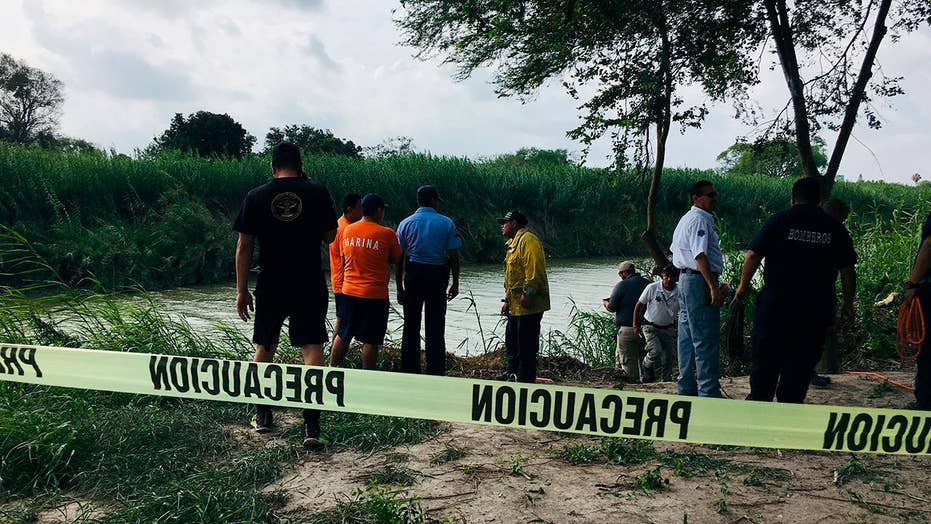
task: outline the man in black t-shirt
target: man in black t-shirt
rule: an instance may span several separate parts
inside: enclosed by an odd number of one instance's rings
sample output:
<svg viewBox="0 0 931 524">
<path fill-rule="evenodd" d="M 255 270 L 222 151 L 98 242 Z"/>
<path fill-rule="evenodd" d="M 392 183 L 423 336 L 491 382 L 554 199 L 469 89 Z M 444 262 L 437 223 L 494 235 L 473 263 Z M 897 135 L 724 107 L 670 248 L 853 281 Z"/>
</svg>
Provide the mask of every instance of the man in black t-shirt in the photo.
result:
<svg viewBox="0 0 931 524">
<path fill-rule="evenodd" d="M 292 346 L 301 348 L 304 365 L 323 366 L 323 345 L 327 337 L 325 323 L 328 301 L 328 294 L 321 266 L 321 245 L 332 242 L 336 235 L 337 219 L 330 194 L 323 186 L 309 181 L 303 172 L 300 151 L 294 144 L 283 142 L 274 147 L 271 164 L 273 180 L 247 193 L 233 227 L 239 233 L 236 254 L 237 296 L 236 304 L 239 316 L 245 321 L 249 320 L 249 312 L 255 310 L 253 341 L 256 345 L 255 362 L 272 362 L 284 320 L 289 318 L 289 338 Z M 304 409 L 304 446 L 320 445 L 319 410 Z M 256 414 L 252 421 L 253 428 L 260 433 L 269 431 L 272 424 L 272 412 L 270 406 L 256 406 Z M 256 239 L 259 247 L 259 273 L 255 290 L 255 308 L 248 281 Z"/>
<path fill-rule="evenodd" d="M 642 380 L 642 360 L 644 355 L 645 343 L 633 327 L 635 323 L 633 317 L 635 307 L 643 291 L 651 282 L 637 272 L 635 265 L 630 261 L 622 261 L 618 267 L 618 276 L 622 279 L 614 287 L 610 297 L 602 300 L 603 306 L 607 311 L 615 313 L 615 325 L 618 329 L 617 336 L 616 357 L 615 368 L 623 371 L 629 382 L 638 383 Z"/>
<path fill-rule="evenodd" d="M 749 245 L 735 299 L 743 299 L 749 291 L 750 281 L 765 257 L 764 286 L 757 299 L 753 326 L 749 400 L 771 401 L 774 395 L 779 402 L 802 403 L 806 397 L 810 378 L 823 348 L 826 327 L 834 322 L 834 283 L 839 271 L 842 278 L 842 319 L 852 319 L 855 287 L 854 266 L 857 260 L 850 234 L 843 225 L 829 216 L 817 205 L 820 197 L 820 187 L 817 179 L 807 177 L 797 180 L 792 189 L 792 208 L 773 215 L 757 233 Z"/>
<path fill-rule="evenodd" d="M 925 324 L 925 336 L 916 359 L 916 373 L 914 385 L 914 393 L 918 410 L 931 411 L 931 213 L 929 213 L 924 222 L 921 233 L 921 239 L 908 280 L 904 282 L 905 290 L 905 303 L 909 304 L 912 300 L 919 300 L 923 313 Z"/>
</svg>

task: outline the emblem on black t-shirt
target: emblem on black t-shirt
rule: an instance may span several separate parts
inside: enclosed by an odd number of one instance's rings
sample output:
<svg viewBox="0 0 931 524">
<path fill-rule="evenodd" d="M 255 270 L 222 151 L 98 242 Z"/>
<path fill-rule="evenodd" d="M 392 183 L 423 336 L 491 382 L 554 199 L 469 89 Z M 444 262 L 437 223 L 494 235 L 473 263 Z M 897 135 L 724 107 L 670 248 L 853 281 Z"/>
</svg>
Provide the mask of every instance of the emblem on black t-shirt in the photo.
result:
<svg viewBox="0 0 931 524">
<path fill-rule="evenodd" d="M 273 216 L 277 219 L 284 222 L 289 222 L 299 217 L 302 211 L 302 201 L 298 195 L 292 192 L 284 192 L 275 196 L 271 204 L 271 211 Z"/>
</svg>

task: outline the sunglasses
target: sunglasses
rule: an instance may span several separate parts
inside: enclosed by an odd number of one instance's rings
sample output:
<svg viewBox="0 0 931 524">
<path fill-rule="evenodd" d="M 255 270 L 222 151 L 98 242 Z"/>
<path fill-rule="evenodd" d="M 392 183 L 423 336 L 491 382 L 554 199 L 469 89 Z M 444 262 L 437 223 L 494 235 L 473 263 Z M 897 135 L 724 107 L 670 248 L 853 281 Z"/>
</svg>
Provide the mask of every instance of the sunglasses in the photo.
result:
<svg viewBox="0 0 931 524">
<path fill-rule="evenodd" d="M 712 192 L 703 193 L 698 196 L 704 197 L 715 198 L 719 197 L 718 196 L 718 194 L 716 191 L 712 191 Z"/>
</svg>

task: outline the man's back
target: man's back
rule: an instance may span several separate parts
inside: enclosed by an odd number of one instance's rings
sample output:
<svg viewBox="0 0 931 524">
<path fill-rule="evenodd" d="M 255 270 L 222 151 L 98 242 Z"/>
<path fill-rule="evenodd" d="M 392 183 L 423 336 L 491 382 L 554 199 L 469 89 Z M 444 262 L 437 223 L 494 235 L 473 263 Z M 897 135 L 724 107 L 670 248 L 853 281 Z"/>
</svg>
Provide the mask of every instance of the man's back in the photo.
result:
<svg viewBox="0 0 931 524">
<path fill-rule="evenodd" d="M 760 230 L 749 245 L 750 249 L 764 258 L 764 287 L 759 298 L 761 306 L 779 308 L 794 312 L 794 317 L 807 317 L 820 323 L 829 324 L 833 319 L 834 285 L 839 269 L 855 264 L 857 259 L 849 233 L 844 226 L 824 213 L 819 207 L 812 205 L 795 205 L 791 208 L 774 214 Z"/>
<path fill-rule="evenodd" d="M 394 230 L 364 219 L 348 226 L 342 231 L 341 248 L 344 271 L 342 289 L 343 294 L 363 298 L 388 298 L 388 288 L 390 263 L 399 260 L 401 252 Z"/>
<path fill-rule="evenodd" d="M 398 227 L 397 234 L 402 250 L 409 253 L 411 262 L 433 265 L 442 265 L 446 263 L 447 252 L 461 247 L 462 243 L 457 234 L 452 220 L 429 207 L 420 207 L 417 211 L 403 220 Z"/>
<path fill-rule="evenodd" d="M 505 258 L 505 288 L 511 315 L 521 315 L 538 313 L 549 310 L 551 306 L 547 275 L 545 265 L 545 256 L 540 239 L 526 228 L 522 228 L 515 236 L 507 242 L 507 252 Z M 533 288 L 528 305 L 520 305 L 519 298 L 525 287 Z"/>
<path fill-rule="evenodd" d="M 275 291 L 288 291 L 318 285 L 322 269 L 320 248 L 325 232 L 337 229 L 337 220 L 329 192 L 322 186 L 301 177 L 287 177 L 275 179 L 249 192 L 234 223 L 234 229 L 239 232 L 255 236 L 258 242 L 260 274 L 256 290 Z"/>
<path fill-rule="evenodd" d="M 636 273 L 617 283 L 614 288 L 608 302 L 607 310 L 615 312 L 615 325 L 618 326 L 628 327 L 632 326 L 633 314 L 635 306 L 645 288 L 650 284 L 650 281 L 638 273 Z"/>
</svg>

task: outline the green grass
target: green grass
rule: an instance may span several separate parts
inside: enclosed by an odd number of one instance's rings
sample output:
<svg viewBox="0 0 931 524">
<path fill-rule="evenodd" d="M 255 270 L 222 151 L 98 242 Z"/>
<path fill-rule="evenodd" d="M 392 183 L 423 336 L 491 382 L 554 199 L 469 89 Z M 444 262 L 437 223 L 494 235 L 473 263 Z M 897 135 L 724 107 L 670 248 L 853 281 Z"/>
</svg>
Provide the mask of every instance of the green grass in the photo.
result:
<svg viewBox="0 0 931 524">
<path fill-rule="evenodd" d="M 669 483 L 668 479 L 662 476 L 660 467 L 655 467 L 657 468 L 648 471 L 636 477 L 634 484 L 637 490 L 644 494 L 647 494 L 654 491 L 665 490 Z"/>
<path fill-rule="evenodd" d="M 417 500 L 401 492 L 392 490 L 383 486 L 374 486 L 364 490 L 358 490 L 353 494 L 338 502 L 335 508 L 300 520 L 311 524 L 416 524 L 425 522 L 425 513 Z"/>
<path fill-rule="evenodd" d="M 393 464 L 388 464 L 376 469 L 365 476 L 365 481 L 368 486 L 386 485 L 411 486 L 422 476 L 421 472 L 406 467 Z"/>
<path fill-rule="evenodd" d="M 30 520 L 65 494 L 90 501 L 90 508 L 101 512 L 100 522 L 244 522 L 268 520 L 277 496 L 261 492 L 262 487 L 278 477 L 283 466 L 301 459 L 298 427 L 282 428 L 280 445 L 245 444 L 233 434 L 244 431 L 252 408 L 248 405 L 120 394 L 0 382 L 0 504 L 8 503 L 1 519 Z M 169 316 L 155 304 L 145 301 L 119 307 L 107 296 L 80 294 L 27 299 L 12 288 L 0 292 L 0 329 L 5 342 L 52 343 L 105 350 L 134 351 L 241 359 L 251 355 L 249 342 L 231 327 L 206 333 L 195 332 L 187 323 Z M 325 412 L 322 421 L 324 431 L 338 445 L 366 451 L 419 441 L 436 432 L 434 422 L 342 413 Z M 371 503 L 382 512 L 388 498 Z"/>
<path fill-rule="evenodd" d="M 465 457 L 469 453 L 466 449 L 450 442 L 445 445 L 443 449 L 433 454 L 430 461 L 431 465 L 438 465 L 459 460 Z"/>
<path fill-rule="evenodd" d="M 240 160 L 206 159 L 171 153 L 153 157 L 133 159 L 122 155 L 60 153 L 0 143 L 0 222 L 23 234 L 63 280 L 73 285 L 91 276 L 108 290 L 138 284 L 149 289 L 214 282 L 232 277 L 234 236 L 229 226 L 246 192 L 269 179 L 268 158 L 252 156 Z M 385 221 L 394 226 L 416 207 L 415 189 L 426 182 L 438 184 L 444 195 L 443 211 L 454 219 L 464 241 L 466 261 L 500 261 L 504 247 L 494 218 L 509 207 L 523 209 L 531 219 L 531 227 L 539 233 L 550 257 L 581 257 L 643 253 L 639 237 L 645 223 L 644 211 L 647 183 L 629 175 L 572 166 L 541 168 L 512 166 L 457 158 L 414 155 L 362 161 L 330 156 L 305 157 L 305 171 L 328 188 L 337 202 L 347 191 L 379 192 L 391 206 Z M 665 171 L 658 200 L 657 231 L 665 244 L 677 220 L 688 207 L 687 188 L 698 178 L 712 179 L 720 194 L 719 225 L 735 239 L 730 249 L 742 247 L 769 214 L 787 206 L 791 180 L 721 175 L 711 171 L 671 169 Z M 923 216 L 929 209 L 931 189 L 880 183 L 837 183 L 834 194 L 852 203 L 852 224 L 872 224 L 877 218 L 886 225 L 897 210 Z"/>
<path fill-rule="evenodd" d="M 588 464 L 598 462 L 607 462 L 622 465 L 641 464 L 655 457 L 657 453 L 652 442 L 647 440 L 620 438 L 602 438 L 595 444 L 575 443 L 565 445 L 554 452 L 555 456 L 575 465 Z"/>
</svg>

